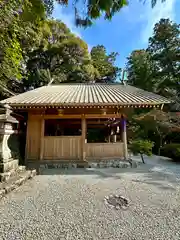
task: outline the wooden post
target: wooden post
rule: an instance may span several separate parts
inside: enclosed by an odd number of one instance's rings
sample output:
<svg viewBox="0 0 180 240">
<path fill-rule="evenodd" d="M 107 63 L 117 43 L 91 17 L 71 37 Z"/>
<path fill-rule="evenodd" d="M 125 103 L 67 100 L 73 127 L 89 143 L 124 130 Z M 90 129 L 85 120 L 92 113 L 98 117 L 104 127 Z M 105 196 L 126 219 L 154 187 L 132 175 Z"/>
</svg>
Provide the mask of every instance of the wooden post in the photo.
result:
<svg viewBox="0 0 180 240">
<path fill-rule="evenodd" d="M 44 152 L 44 119 L 42 116 L 41 123 L 41 127 L 40 142 L 40 160 L 43 160 Z"/>
<path fill-rule="evenodd" d="M 82 137 L 81 148 L 82 152 L 81 150 L 82 154 L 82 160 L 85 161 L 86 157 L 86 120 L 84 114 L 82 117 Z"/>
<path fill-rule="evenodd" d="M 122 137 L 123 145 L 124 155 L 124 159 L 127 160 L 128 159 L 128 155 L 127 140 L 126 125 L 126 119 L 122 118 L 122 125 L 121 123 L 122 129 Z"/>
<path fill-rule="evenodd" d="M 27 124 L 26 122 L 27 126 L 26 124 L 26 139 L 25 154 L 25 164 L 27 165 L 28 154 L 28 150 L 29 146 L 28 147 L 29 143 L 29 112 L 28 115 Z"/>
<path fill-rule="evenodd" d="M 113 138 L 114 138 L 113 141 L 115 144 L 117 141 L 117 137 L 116 133 L 114 133 Z"/>
</svg>

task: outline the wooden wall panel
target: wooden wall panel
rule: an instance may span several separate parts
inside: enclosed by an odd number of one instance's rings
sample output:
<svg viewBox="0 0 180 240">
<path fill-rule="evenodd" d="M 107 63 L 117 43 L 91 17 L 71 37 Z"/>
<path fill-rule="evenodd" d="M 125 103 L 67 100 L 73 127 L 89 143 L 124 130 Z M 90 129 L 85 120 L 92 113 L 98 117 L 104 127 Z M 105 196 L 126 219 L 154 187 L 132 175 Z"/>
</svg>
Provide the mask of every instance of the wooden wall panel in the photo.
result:
<svg viewBox="0 0 180 240">
<path fill-rule="evenodd" d="M 59 159 L 65 160 L 69 159 L 73 160 L 77 160 L 80 159 L 81 155 L 81 137 L 79 136 L 70 137 L 68 136 L 45 136 L 44 139 L 44 150 L 43 159 L 46 160 L 61 160 Z"/>
<path fill-rule="evenodd" d="M 26 148 L 26 159 L 31 160 L 38 160 L 40 156 L 40 144 L 41 126 L 41 116 L 36 115 L 30 115 L 29 113 L 27 125 Z"/>
<path fill-rule="evenodd" d="M 98 159 L 118 158 L 123 157 L 123 143 L 119 142 L 115 143 L 86 143 L 86 156 L 87 160 L 90 159 L 94 159 L 98 160 Z"/>
</svg>

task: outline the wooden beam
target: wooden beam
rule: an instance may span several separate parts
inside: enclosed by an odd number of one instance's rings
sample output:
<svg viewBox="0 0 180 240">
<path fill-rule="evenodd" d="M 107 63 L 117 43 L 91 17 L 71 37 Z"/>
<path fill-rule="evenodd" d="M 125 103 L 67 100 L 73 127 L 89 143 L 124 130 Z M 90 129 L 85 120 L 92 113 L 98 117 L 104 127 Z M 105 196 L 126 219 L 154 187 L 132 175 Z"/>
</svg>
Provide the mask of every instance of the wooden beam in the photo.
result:
<svg viewBox="0 0 180 240">
<path fill-rule="evenodd" d="M 72 119 L 58 119 L 57 120 L 61 120 L 61 124 L 63 124 L 63 126 L 71 125 L 73 128 L 73 125 L 81 124 L 81 119 L 73 119 L 75 121 L 72 121 Z M 108 124 L 107 120 L 98 121 L 93 119 L 91 120 L 90 118 L 87 122 L 86 120 L 86 123 L 88 126 L 93 125 L 98 126 L 102 126 L 102 127 Z M 56 120 L 56 119 L 49 119 L 52 120 Z"/>
<path fill-rule="evenodd" d="M 93 119 L 98 118 L 102 119 L 115 118 L 121 118 L 122 113 L 121 115 L 121 113 L 117 114 L 105 114 L 107 115 L 99 114 L 85 114 L 85 118 L 88 119 Z"/>
<path fill-rule="evenodd" d="M 70 114 L 72 115 L 44 115 L 44 119 L 81 119 L 81 115 L 82 116 L 81 114 L 77 115 Z"/>
<path fill-rule="evenodd" d="M 107 115 L 99 114 L 86 114 L 83 116 L 87 119 L 101 119 L 116 118 L 120 118 L 122 114 L 120 113 L 118 114 L 105 114 Z M 44 115 L 44 119 L 74 119 L 72 118 L 77 119 L 78 117 L 80 120 L 82 115 L 80 114 L 67 114 L 69 115 L 63 114 L 65 115 L 61 114 L 63 115 L 59 114 L 61 115 Z"/>
</svg>

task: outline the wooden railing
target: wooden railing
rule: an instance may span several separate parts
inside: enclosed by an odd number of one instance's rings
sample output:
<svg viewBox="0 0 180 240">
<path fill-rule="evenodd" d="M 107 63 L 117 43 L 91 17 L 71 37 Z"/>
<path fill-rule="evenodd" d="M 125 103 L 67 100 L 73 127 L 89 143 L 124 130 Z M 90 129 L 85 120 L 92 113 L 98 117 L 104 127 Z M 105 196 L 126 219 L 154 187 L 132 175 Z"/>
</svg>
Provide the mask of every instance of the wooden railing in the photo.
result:
<svg viewBox="0 0 180 240">
<path fill-rule="evenodd" d="M 81 155 L 81 137 L 79 136 L 55 136 L 45 136 L 43 142 L 44 140 L 44 148 L 43 146 L 44 151 L 43 155 L 43 159 L 48 160 L 58 160 L 63 159 L 61 160 L 72 159 L 80 159 Z"/>
<path fill-rule="evenodd" d="M 119 158 L 123 157 L 123 143 L 119 142 L 115 143 L 86 143 L 86 156 L 87 160 L 90 159 L 97 159 L 114 158 Z"/>
</svg>

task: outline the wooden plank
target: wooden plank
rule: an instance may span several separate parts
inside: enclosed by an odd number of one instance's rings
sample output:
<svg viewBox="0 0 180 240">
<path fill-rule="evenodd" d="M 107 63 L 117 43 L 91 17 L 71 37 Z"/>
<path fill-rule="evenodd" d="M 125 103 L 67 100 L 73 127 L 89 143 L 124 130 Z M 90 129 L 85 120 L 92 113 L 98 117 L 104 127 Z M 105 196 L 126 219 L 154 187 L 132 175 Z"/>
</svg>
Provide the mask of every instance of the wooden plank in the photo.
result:
<svg viewBox="0 0 180 240">
<path fill-rule="evenodd" d="M 123 145 L 125 145 L 121 142 L 117 142 L 115 143 L 86 143 L 86 155 L 87 159 L 95 159 L 112 158 L 119 158 L 123 157 Z"/>
<path fill-rule="evenodd" d="M 81 155 L 81 136 L 62 136 L 58 137 L 50 136 L 45 136 L 44 139 L 44 154 L 43 159 L 46 160 L 61 160 L 59 159 L 66 160 L 76 160 L 80 159 Z"/>
<path fill-rule="evenodd" d="M 41 119 L 40 115 L 39 117 L 32 115 L 28 115 L 27 129 L 26 144 L 26 159 L 36 160 L 39 159 L 40 153 L 40 145 L 41 127 Z"/>
</svg>

